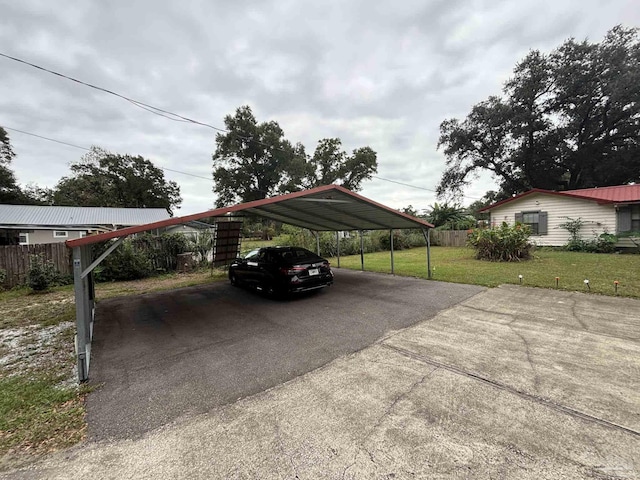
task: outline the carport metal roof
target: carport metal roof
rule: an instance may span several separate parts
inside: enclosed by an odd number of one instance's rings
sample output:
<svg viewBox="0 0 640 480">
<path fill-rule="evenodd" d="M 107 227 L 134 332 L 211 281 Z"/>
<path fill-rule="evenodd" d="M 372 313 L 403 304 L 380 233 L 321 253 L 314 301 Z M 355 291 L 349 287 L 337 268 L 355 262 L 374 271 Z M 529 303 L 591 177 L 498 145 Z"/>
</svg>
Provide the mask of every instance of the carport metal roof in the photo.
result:
<svg viewBox="0 0 640 480">
<path fill-rule="evenodd" d="M 76 349 L 79 381 L 84 381 L 88 379 L 95 308 L 93 269 L 116 248 L 129 235 L 213 217 L 222 217 L 233 214 L 246 213 L 260 216 L 316 231 L 343 231 L 360 230 L 361 259 L 364 270 L 362 230 L 422 229 L 427 242 L 427 269 L 430 278 L 429 229 L 434 226 L 423 220 L 400 212 L 368 199 L 340 186 L 328 185 L 312 189 L 198 213 L 125 228 L 65 242 L 73 251 L 74 286 L 76 310 Z M 101 256 L 93 260 L 90 245 L 113 238 L 118 238 Z M 392 273 L 393 269 L 393 235 L 390 236 Z"/>
<path fill-rule="evenodd" d="M 434 227 L 430 223 L 395 210 L 366 198 L 338 185 L 328 185 L 293 193 L 206 211 L 194 214 L 126 228 L 65 242 L 71 248 L 91 244 L 110 239 L 211 217 L 220 217 L 235 213 L 246 213 L 260 216 L 316 231 L 380 230 L 393 229 L 426 229 Z"/>
</svg>

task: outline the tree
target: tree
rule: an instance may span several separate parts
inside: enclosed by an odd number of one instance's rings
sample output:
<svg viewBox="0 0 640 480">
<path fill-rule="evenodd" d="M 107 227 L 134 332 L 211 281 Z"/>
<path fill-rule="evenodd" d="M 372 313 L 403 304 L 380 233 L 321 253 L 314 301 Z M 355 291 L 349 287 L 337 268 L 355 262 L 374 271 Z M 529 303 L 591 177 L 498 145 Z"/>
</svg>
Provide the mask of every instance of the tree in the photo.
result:
<svg viewBox="0 0 640 480">
<path fill-rule="evenodd" d="M 304 148 L 300 145 L 293 146 L 284 136 L 284 132 L 275 120 L 258 124 L 249 105 L 238 108 L 233 116 L 227 115 L 224 120 L 227 132 L 216 134 L 216 149 L 213 155 L 213 167 L 214 191 L 218 196 L 215 204 L 220 207 L 234 203 L 263 199 L 276 193 L 281 185 L 298 183 L 301 175 L 306 173 L 303 162 L 296 162 L 296 156 L 304 156 Z"/>
<path fill-rule="evenodd" d="M 79 162 L 71 165 L 72 175 L 61 179 L 53 190 L 53 202 L 57 205 L 125 207 L 165 208 L 172 214 L 174 209 L 179 207 L 182 201 L 179 187 L 175 182 L 165 180 L 163 170 L 154 166 L 152 162 L 140 156 L 123 155 L 111 153 L 97 147 L 93 147 Z"/>
<path fill-rule="evenodd" d="M 467 209 L 468 213 L 473 216 L 477 219 L 487 219 L 490 215 L 487 213 L 481 213 L 478 211 L 499 201 L 507 198 L 507 196 L 500 196 L 498 192 L 490 190 L 484 194 L 482 198 L 471 203 Z"/>
<path fill-rule="evenodd" d="M 476 105 L 464 120 L 448 119 L 441 123 L 438 147 L 442 148 L 447 158 L 445 171 L 437 188 L 439 195 L 458 194 L 476 173 L 482 170 L 490 171 L 499 183 L 502 197 L 534 188 L 555 189 L 572 189 L 623 184 L 640 181 L 640 96 L 640 43 L 637 30 L 618 26 L 609 31 L 601 43 L 577 42 L 571 38 L 548 55 L 533 50 L 515 67 L 513 77 L 504 85 L 502 97 L 492 96 Z"/>
<path fill-rule="evenodd" d="M 447 202 L 439 204 L 435 202 L 430 207 L 426 217 L 427 221 L 433 224 L 437 228 L 446 229 L 444 230 L 457 229 L 466 230 L 466 229 L 475 227 L 475 219 L 466 213 L 466 210 L 457 204 L 450 205 Z"/>
<path fill-rule="evenodd" d="M 213 167 L 214 191 L 218 196 L 216 203 L 219 207 L 235 203 L 262 199 L 281 193 L 286 193 L 328 184 L 336 183 L 352 190 L 358 190 L 364 180 L 369 179 L 377 170 L 377 154 L 369 147 L 356 148 L 350 156 L 343 150 L 340 139 L 334 138 L 320 140 L 312 157 L 306 155 L 304 146 L 300 143 L 294 145 L 285 138 L 283 131 L 276 121 L 258 123 L 249 105 L 238 108 L 233 116 L 227 115 L 224 121 L 227 132 L 216 134 L 216 149 L 213 155 Z"/>
<path fill-rule="evenodd" d="M 364 147 L 353 150 L 352 155 L 347 155 L 342 148 L 341 140 L 337 138 L 328 138 L 319 141 L 313 156 L 307 160 L 308 171 L 306 181 L 302 183 L 305 188 L 309 188 L 332 184 L 339 184 L 348 189 L 356 191 L 360 189 L 361 183 L 365 180 L 370 179 L 373 174 L 377 172 L 377 154 L 369 147 Z"/>
<path fill-rule="evenodd" d="M 0 126 L 0 203 L 4 204 L 11 203 L 22 203 L 23 196 L 15 177 L 14 172 L 10 169 L 10 165 L 15 156 L 14 152 L 11 145 L 9 136 L 5 129 Z"/>
</svg>

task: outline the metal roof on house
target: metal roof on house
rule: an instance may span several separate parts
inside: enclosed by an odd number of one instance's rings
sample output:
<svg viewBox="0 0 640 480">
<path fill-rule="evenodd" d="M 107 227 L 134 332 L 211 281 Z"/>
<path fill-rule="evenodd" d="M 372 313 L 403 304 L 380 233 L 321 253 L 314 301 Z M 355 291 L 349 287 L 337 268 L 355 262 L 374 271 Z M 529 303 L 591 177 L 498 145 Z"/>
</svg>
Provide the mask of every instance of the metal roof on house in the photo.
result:
<svg viewBox="0 0 640 480">
<path fill-rule="evenodd" d="M 610 203 L 631 202 L 635 202 L 640 201 L 640 185 L 624 185 L 620 186 L 615 186 L 591 188 L 587 189 L 570 190 L 558 193 L 583 198 L 590 198 L 602 202 Z"/>
<path fill-rule="evenodd" d="M 510 198 L 495 203 L 479 210 L 479 212 L 486 212 L 508 203 L 536 193 L 562 196 L 594 201 L 601 204 L 640 202 L 640 185 L 623 185 L 619 186 L 599 187 L 594 188 L 560 191 L 547 190 L 535 188 Z"/>
<path fill-rule="evenodd" d="M 338 185 L 327 185 L 307 190 L 217 209 L 181 217 L 176 217 L 166 220 L 83 238 L 66 242 L 69 247 L 75 247 L 148 230 L 186 223 L 190 221 L 213 217 L 220 217 L 235 213 L 249 213 L 316 231 L 333 231 L 432 228 L 431 224 L 421 219 L 403 213 L 368 199 Z"/>
<path fill-rule="evenodd" d="M 170 219 L 169 213 L 163 208 L 129 208 L 95 207 L 49 206 L 15 205 L 0 204 L 0 225 L 7 226 L 34 226 L 57 227 L 99 226 L 134 226 Z"/>
</svg>

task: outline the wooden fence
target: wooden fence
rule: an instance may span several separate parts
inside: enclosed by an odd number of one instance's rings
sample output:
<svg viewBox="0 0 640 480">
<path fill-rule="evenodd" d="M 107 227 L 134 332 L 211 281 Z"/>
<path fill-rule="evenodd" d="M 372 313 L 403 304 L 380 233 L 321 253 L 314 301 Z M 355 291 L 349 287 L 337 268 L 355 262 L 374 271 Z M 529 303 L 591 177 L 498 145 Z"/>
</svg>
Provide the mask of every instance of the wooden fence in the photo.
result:
<svg viewBox="0 0 640 480">
<path fill-rule="evenodd" d="M 468 230 L 434 230 L 436 229 L 430 231 L 432 245 L 461 247 L 466 245 L 468 234 Z"/>
<path fill-rule="evenodd" d="M 43 259 L 50 260 L 61 274 L 66 275 L 72 274 L 71 255 L 71 250 L 63 243 L 48 244 L 24 246 L 15 245 L 7 246 L 0 246 L 0 270 L 6 271 L 6 277 L 2 286 L 9 288 L 25 283 L 30 266 L 31 255 L 42 255 Z"/>
</svg>

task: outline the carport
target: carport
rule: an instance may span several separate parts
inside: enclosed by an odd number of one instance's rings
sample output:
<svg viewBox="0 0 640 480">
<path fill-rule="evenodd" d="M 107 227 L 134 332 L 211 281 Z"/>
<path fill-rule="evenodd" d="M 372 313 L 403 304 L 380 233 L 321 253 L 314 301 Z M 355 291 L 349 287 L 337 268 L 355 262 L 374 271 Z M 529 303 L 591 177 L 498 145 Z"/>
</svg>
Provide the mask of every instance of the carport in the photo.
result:
<svg viewBox="0 0 640 480">
<path fill-rule="evenodd" d="M 73 252 L 74 285 L 76 309 L 76 336 L 75 341 L 79 381 L 86 381 L 89 377 L 89 370 L 95 313 L 95 299 L 93 270 L 130 235 L 213 217 L 230 217 L 245 214 L 251 214 L 308 229 L 315 234 L 319 250 L 319 232 L 334 231 L 337 239 L 340 231 L 358 231 L 360 235 L 361 267 L 364 271 L 363 232 L 373 230 L 389 230 L 391 251 L 391 271 L 394 272 L 393 248 L 393 231 L 397 229 L 421 229 L 426 239 L 426 266 L 429 278 L 431 277 L 430 258 L 430 230 L 433 226 L 424 220 L 405 214 L 366 198 L 338 185 L 329 185 L 307 190 L 217 209 L 105 233 L 66 242 Z M 113 239 L 114 243 L 101 255 L 93 261 L 91 247 L 95 243 Z M 338 267 L 339 263 L 339 244 L 338 240 Z"/>
</svg>

